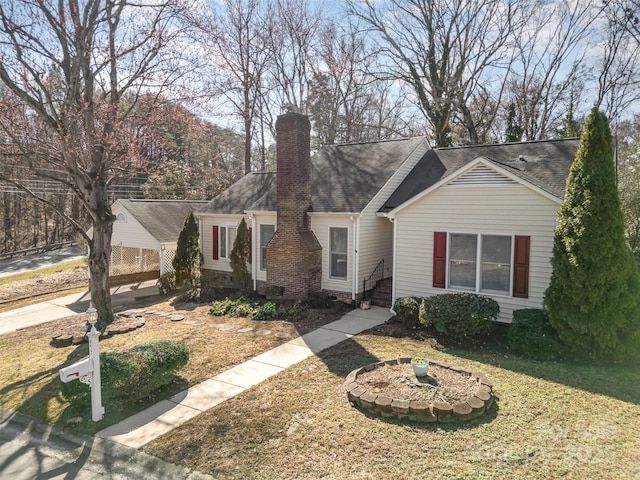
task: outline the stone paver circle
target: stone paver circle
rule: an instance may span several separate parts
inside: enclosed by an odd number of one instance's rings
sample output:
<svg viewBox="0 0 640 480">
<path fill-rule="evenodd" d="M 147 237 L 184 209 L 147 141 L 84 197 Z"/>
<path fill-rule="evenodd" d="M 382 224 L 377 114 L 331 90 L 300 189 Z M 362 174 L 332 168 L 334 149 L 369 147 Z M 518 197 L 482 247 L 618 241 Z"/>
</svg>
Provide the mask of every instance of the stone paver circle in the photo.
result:
<svg viewBox="0 0 640 480">
<path fill-rule="evenodd" d="M 467 398 L 454 404 L 437 401 L 431 402 L 416 400 L 410 400 L 379 395 L 371 389 L 356 382 L 357 378 L 360 374 L 385 366 L 411 363 L 411 357 L 401 358 L 373 363 L 354 370 L 347 377 L 344 384 L 349 402 L 353 405 L 363 408 L 371 413 L 384 417 L 393 417 L 425 423 L 442 422 L 460 422 L 480 417 L 488 411 L 494 401 L 493 386 L 483 374 L 469 371 L 442 363 L 429 360 L 430 364 L 471 376 L 476 384 L 475 392 Z"/>
</svg>

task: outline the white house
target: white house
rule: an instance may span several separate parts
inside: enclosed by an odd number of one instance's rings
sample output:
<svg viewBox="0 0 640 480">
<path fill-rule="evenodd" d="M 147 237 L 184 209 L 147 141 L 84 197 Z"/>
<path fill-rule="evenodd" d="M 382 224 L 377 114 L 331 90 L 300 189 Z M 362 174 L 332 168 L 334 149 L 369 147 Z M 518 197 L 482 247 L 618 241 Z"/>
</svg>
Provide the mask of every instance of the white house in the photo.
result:
<svg viewBox="0 0 640 480">
<path fill-rule="evenodd" d="M 309 158 L 309 119 L 299 114 L 287 114 L 277 119 L 277 173 L 250 173 L 195 213 L 199 221 L 204 259 L 203 273 L 226 283 L 233 279 L 229 258 L 238 223 L 243 217 L 250 228 L 252 243 L 251 271 L 255 289 L 263 294 L 273 287 L 270 294 L 298 298 L 319 290 L 345 301 L 357 302 L 370 287 L 363 284 L 374 273 L 380 278 L 392 278 L 392 301 L 403 296 L 426 296 L 446 292 L 474 291 L 494 298 L 501 304 L 501 320 L 509 322 L 514 308 L 539 307 L 551 274 L 550 261 L 557 210 L 563 198 L 566 179 L 577 148 L 576 139 L 464 147 L 430 149 L 424 137 L 389 141 L 326 146 Z"/>
<path fill-rule="evenodd" d="M 446 292 L 474 292 L 494 298 L 500 305 L 500 320 L 510 322 L 513 310 L 523 308 L 540 308 L 551 276 L 551 257 L 558 210 L 563 199 L 566 180 L 577 146 L 577 139 L 567 139 L 522 143 L 435 149 L 426 154 L 379 212 L 393 222 L 395 239 L 392 299 L 408 296 L 429 296 Z"/>
<path fill-rule="evenodd" d="M 379 278 L 391 276 L 393 252 L 392 223 L 376 214 L 381 206 L 428 150 L 426 139 L 422 137 L 389 141 L 330 146 L 322 148 L 309 160 L 309 123 L 306 117 L 296 114 L 288 114 L 279 118 L 278 145 L 278 173 L 249 173 L 194 214 L 199 220 L 205 274 L 216 275 L 220 281 L 230 281 L 232 271 L 229 259 L 238 224 L 243 217 L 251 229 L 252 247 L 251 271 L 255 289 L 264 294 L 267 284 L 268 270 L 277 268 L 276 259 L 267 257 L 267 246 L 278 227 L 278 221 L 289 216 L 282 214 L 278 220 L 278 207 L 282 208 L 290 198 L 288 207 L 301 209 L 298 220 L 309 222 L 311 231 L 321 250 L 319 262 L 321 290 L 344 301 L 356 301 L 363 292 L 363 281 L 369 277 L 379 264 L 385 263 Z M 304 136 L 302 145 L 284 149 L 283 136 Z M 280 263 L 294 263 L 292 258 L 300 249 L 289 250 Z M 294 278 L 290 272 L 270 283 L 278 285 Z M 300 179 L 298 175 L 308 162 L 310 178 Z M 283 295 L 288 296 L 302 282 L 294 282 Z M 302 184 L 311 198 L 304 199 L 304 194 L 295 189 Z M 294 125 L 283 125 L 283 118 L 293 120 Z M 292 231 L 299 231 L 306 227 L 292 226 Z M 278 194 L 285 198 L 278 203 Z"/>
</svg>

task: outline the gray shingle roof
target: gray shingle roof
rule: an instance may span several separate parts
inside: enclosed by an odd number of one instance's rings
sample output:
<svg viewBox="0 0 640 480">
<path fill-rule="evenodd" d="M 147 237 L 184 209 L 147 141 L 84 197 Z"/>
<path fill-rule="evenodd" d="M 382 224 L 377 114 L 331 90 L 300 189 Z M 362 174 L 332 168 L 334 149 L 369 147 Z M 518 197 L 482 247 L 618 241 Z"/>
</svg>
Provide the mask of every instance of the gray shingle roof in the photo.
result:
<svg viewBox="0 0 640 480">
<path fill-rule="evenodd" d="M 212 199 L 207 205 L 197 211 L 197 213 L 220 214 L 242 214 L 248 210 L 275 211 L 276 207 L 276 173 L 249 173 L 220 194 Z"/>
<path fill-rule="evenodd" d="M 205 204 L 205 201 L 150 200 L 132 200 L 124 199 L 119 201 L 128 212 L 157 240 L 161 243 L 177 242 L 180 231 L 188 214 L 194 211 Z"/>
<path fill-rule="evenodd" d="M 406 139 L 330 146 L 324 147 L 312 156 L 312 207 L 314 212 L 343 212 L 354 213 L 361 212 L 406 159 L 424 140 L 423 136 Z M 245 211 L 276 211 L 276 182 L 274 173 L 250 173 L 212 200 L 197 213 L 224 214 L 241 214 Z"/>
<path fill-rule="evenodd" d="M 312 204 L 314 212 L 361 212 L 407 158 L 424 141 L 424 137 L 416 137 L 408 139 L 324 147 L 313 156 L 312 163 Z"/>
<path fill-rule="evenodd" d="M 560 139 L 518 143 L 443 148 L 439 148 L 428 151 L 385 203 L 379 211 L 387 212 L 397 207 L 479 157 L 483 157 L 499 165 L 518 177 L 559 198 L 563 198 L 567 177 L 577 149 L 579 139 Z M 526 162 L 518 160 L 522 157 Z"/>
</svg>

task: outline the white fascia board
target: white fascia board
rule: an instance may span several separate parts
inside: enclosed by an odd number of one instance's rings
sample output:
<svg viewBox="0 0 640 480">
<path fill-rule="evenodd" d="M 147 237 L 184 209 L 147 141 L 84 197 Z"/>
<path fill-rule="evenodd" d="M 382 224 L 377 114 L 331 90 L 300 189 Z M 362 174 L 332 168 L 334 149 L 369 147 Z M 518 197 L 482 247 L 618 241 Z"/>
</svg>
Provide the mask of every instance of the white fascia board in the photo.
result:
<svg viewBox="0 0 640 480">
<path fill-rule="evenodd" d="M 263 215 L 267 214 L 269 215 L 273 215 L 277 214 L 277 211 L 273 210 L 247 210 L 246 209 L 245 214 L 250 215 Z"/>
<path fill-rule="evenodd" d="M 413 197 L 384 215 L 393 219 L 398 212 L 418 201 L 435 190 L 448 183 L 458 177 L 463 175 L 478 165 L 481 164 L 506 176 L 514 181 L 559 204 L 561 204 L 563 200 L 548 192 L 536 186 L 503 168 L 497 164 L 483 157 L 477 157 L 477 158 L 458 170 L 443 178 L 427 189 Z"/>
<path fill-rule="evenodd" d="M 360 216 L 360 212 L 308 212 L 307 214 L 310 216 L 349 216 L 358 217 Z"/>
<path fill-rule="evenodd" d="M 242 217 L 246 214 L 243 213 L 233 214 L 211 213 L 207 212 L 208 213 L 195 213 L 194 211 L 194 216 L 196 216 L 196 218 L 201 218 L 222 217 Z"/>
<path fill-rule="evenodd" d="M 396 175 L 398 174 L 398 170 L 405 165 L 408 160 L 414 156 L 418 151 L 422 149 L 422 153 L 416 157 L 415 162 L 407 174 L 407 176 L 419 161 L 426 153 L 430 147 L 425 136 L 423 139 L 410 154 L 406 156 L 399 168 L 393 173 L 385 183 L 372 198 L 363 209 L 362 212 L 364 212 L 378 197 L 385 189 L 390 182 L 395 179 Z M 404 178 L 400 181 L 404 180 Z"/>
</svg>

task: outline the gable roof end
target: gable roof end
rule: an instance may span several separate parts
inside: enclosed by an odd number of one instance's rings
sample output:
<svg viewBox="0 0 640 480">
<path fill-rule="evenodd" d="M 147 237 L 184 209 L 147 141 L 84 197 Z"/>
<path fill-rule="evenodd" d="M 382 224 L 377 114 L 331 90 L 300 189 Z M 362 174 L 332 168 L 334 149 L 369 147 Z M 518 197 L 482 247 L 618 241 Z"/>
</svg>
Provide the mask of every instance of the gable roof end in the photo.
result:
<svg viewBox="0 0 640 480">
<path fill-rule="evenodd" d="M 407 205 L 411 200 L 427 191 L 443 184 L 466 171 L 471 162 L 477 162 L 479 158 L 484 158 L 485 165 L 556 201 L 562 201 L 567 177 L 577 149 L 578 139 L 561 139 L 530 142 L 445 148 L 434 149 L 427 152 L 378 212 L 384 214 L 394 212 Z"/>
</svg>

